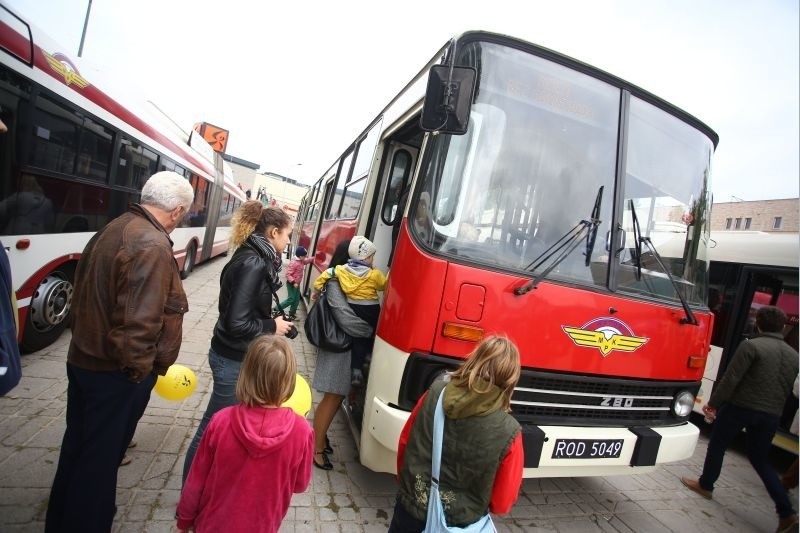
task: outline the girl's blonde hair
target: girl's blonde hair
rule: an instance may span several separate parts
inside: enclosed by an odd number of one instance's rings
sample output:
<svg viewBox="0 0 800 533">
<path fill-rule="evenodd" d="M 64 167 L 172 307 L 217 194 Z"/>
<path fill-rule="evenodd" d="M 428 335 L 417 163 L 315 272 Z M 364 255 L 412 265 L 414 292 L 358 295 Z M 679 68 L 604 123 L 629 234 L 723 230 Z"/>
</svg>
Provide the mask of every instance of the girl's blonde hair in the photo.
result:
<svg viewBox="0 0 800 533">
<path fill-rule="evenodd" d="M 233 249 L 235 249 L 242 245 L 251 234 L 255 232 L 263 234 L 271 227 L 282 229 L 289 226 L 291 222 L 291 218 L 282 210 L 275 207 L 264 207 L 260 200 L 250 200 L 241 205 L 240 207 L 234 214 L 231 221 L 231 229 L 230 244 Z"/>
<path fill-rule="evenodd" d="M 482 341 L 468 357 L 464 363 L 450 375 L 452 379 L 466 382 L 469 389 L 480 394 L 488 392 L 489 388 L 484 382 L 496 386 L 501 389 L 503 396 L 503 407 L 506 411 L 510 411 L 510 401 L 512 393 L 520 378 L 520 357 L 518 349 L 512 341 L 503 336 L 491 336 Z"/>
<path fill-rule="evenodd" d="M 239 401 L 248 406 L 279 406 L 289 399 L 294 392 L 296 380 L 297 366 L 294 353 L 288 341 L 283 337 L 268 335 L 263 335 L 251 342 L 241 367 L 236 387 L 236 394 Z"/>
</svg>

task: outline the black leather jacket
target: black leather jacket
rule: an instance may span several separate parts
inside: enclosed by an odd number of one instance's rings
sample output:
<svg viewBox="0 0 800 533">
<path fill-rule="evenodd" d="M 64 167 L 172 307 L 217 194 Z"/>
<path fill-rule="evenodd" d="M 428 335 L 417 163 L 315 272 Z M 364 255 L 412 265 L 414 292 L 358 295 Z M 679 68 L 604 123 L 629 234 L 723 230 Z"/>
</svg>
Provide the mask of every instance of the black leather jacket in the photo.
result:
<svg viewBox="0 0 800 533">
<path fill-rule="evenodd" d="M 275 320 L 271 318 L 271 310 L 273 306 L 273 299 L 269 283 L 273 267 L 261 254 L 246 246 L 242 246 L 236 250 L 230 261 L 223 269 L 220 280 L 219 317 L 215 326 L 211 346 L 218 355 L 237 361 L 242 361 L 250 342 L 261 334 L 274 334 L 276 330 Z"/>
</svg>

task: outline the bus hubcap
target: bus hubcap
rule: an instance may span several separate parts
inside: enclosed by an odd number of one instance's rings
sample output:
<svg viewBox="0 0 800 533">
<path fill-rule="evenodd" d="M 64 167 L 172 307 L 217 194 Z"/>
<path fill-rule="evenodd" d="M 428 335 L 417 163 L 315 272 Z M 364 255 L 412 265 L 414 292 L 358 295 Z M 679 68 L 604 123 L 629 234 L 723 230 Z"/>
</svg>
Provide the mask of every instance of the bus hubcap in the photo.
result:
<svg viewBox="0 0 800 533">
<path fill-rule="evenodd" d="M 51 275 L 44 279 L 33 296 L 30 308 L 31 322 L 38 331 L 46 331 L 62 323 L 69 313 L 73 289 L 73 285 L 68 281 L 57 276 Z"/>
</svg>

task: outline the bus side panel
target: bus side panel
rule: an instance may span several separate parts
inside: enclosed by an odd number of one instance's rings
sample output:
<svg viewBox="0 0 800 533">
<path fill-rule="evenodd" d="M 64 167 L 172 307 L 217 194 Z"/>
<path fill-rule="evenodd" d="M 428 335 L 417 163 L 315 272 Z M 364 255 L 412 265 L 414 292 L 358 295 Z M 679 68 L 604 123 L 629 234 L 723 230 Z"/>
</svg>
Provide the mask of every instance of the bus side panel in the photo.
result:
<svg viewBox="0 0 800 533">
<path fill-rule="evenodd" d="M 683 310 L 576 288 L 543 282 L 534 290 L 522 296 L 515 295 L 513 290 L 527 282 L 524 278 L 451 263 L 448 267 L 437 329 L 446 321 L 483 328 L 485 335 L 496 333 L 507 335 L 520 347 L 523 367 L 576 373 L 651 379 L 701 381 L 703 368 L 688 368 L 688 356 L 706 356 L 708 352 L 708 331 L 711 321 L 708 313 L 695 313 L 700 326 L 679 323 L 684 316 Z M 447 338 L 438 333 L 432 350 L 439 355 L 466 355 L 473 349 L 474 343 Z"/>
<path fill-rule="evenodd" d="M 402 225 L 389 278 L 377 331 L 378 335 L 395 348 L 408 352 L 415 350 L 430 351 L 433 347 L 445 275 L 447 270 L 447 262 L 426 255 L 410 240 L 405 218 Z"/>
</svg>

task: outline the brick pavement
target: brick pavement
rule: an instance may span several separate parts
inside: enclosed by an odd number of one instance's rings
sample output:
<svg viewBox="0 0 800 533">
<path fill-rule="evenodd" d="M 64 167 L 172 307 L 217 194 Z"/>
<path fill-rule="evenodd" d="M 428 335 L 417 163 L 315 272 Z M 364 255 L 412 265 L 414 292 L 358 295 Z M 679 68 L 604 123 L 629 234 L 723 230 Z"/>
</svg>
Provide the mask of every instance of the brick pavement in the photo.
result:
<svg viewBox="0 0 800 533">
<path fill-rule="evenodd" d="M 707 443 L 705 435 L 692 458 L 645 475 L 601 478 L 559 478 L 524 481 L 519 499 L 509 515 L 495 519 L 499 531 L 584 532 L 761 532 L 774 531 L 777 522 L 772 503 L 756 474 L 741 453 L 729 452 L 713 501 L 707 501 L 683 488 L 678 477 L 699 473 Z M 131 464 L 120 469 L 117 498 L 118 510 L 114 532 L 170 532 L 180 488 L 183 457 L 210 395 L 211 374 L 207 361 L 207 351 L 217 314 L 218 276 L 227 259 L 219 258 L 200 266 L 184 283 L 191 307 L 184 320 L 184 340 L 178 362 L 195 369 L 200 380 L 197 391 L 183 402 L 169 402 L 154 394 L 137 431 Z M 68 332 L 51 347 L 23 357 L 23 382 L 7 396 L 0 399 L 0 532 L 42 532 L 47 499 L 65 423 L 66 390 L 65 359 L 70 336 Z M 357 451 L 341 413 L 334 421 L 329 434 L 335 449 L 332 459 L 336 466 L 330 473 L 314 469 L 312 484 L 305 493 L 295 495 L 282 527 L 282 532 L 385 532 L 392 514 L 396 486 L 392 476 L 370 472 L 357 462 Z M 301 335 L 294 341 L 300 373 L 310 380 L 315 362 L 315 351 Z M 315 403 L 321 397 L 314 392 Z"/>
</svg>

